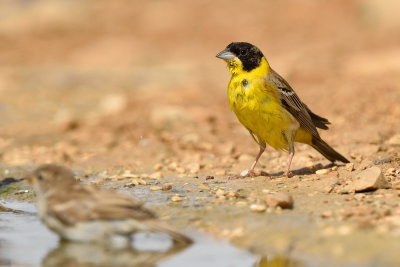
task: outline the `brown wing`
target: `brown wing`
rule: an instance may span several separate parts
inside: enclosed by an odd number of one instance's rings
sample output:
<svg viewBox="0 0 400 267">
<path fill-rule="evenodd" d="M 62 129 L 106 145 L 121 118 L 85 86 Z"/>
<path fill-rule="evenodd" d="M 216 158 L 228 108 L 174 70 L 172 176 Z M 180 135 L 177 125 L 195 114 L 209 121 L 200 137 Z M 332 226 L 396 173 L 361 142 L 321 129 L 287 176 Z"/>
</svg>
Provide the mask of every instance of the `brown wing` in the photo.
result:
<svg viewBox="0 0 400 267">
<path fill-rule="evenodd" d="M 80 221 L 103 220 L 114 220 L 132 218 L 138 220 L 143 220 L 152 219 L 156 217 L 151 211 L 144 208 L 142 202 L 138 199 L 130 195 L 104 190 L 98 188 L 78 184 L 69 192 L 61 192 L 50 197 L 49 198 L 48 212 L 66 224 L 72 225 Z"/>
<path fill-rule="evenodd" d="M 293 115 L 303 128 L 307 129 L 314 136 L 319 137 L 319 134 L 314 123 L 308 111 L 307 107 L 300 99 L 295 92 L 290 86 L 278 73 L 271 69 L 271 73 L 268 77 L 269 82 L 273 82 L 277 86 L 279 91 L 279 95 L 283 106 Z"/>
</svg>

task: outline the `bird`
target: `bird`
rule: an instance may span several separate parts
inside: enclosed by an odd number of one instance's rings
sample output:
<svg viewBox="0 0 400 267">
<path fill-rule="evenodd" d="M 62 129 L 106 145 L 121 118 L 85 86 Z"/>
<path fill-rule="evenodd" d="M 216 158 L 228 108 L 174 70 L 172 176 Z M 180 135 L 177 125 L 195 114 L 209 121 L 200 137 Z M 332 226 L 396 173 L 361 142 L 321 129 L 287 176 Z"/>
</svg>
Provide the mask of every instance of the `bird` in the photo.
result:
<svg viewBox="0 0 400 267">
<path fill-rule="evenodd" d="M 224 49 L 215 56 L 225 61 L 231 76 L 228 86 L 228 99 L 230 107 L 236 115 L 239 121 L 248 131 L 254 140 L 259 146 L 259 152 L 249 170 L 242 172 L 242 176 L 257 176 L 254 170 L 259 159 L 265 150 L 267 144 L 275 149 L 288 151 L 287 168 L 284 174 L 288 177 L 292 177 L 291 166 L 292 160 L 295 153 L 295 142 L 303 143 L 309 145 L 315 149 L 331 162 L 339 161 L 345 163 L 350 161 L 336 151 L 321 138 L 317 128 L 327 130 L 330 123 L 327 119 L 316 114 L 303 102 L 285 79 L 272 69 L 266 58 L 259 48 L 247 42 L 232 42 Z"/>
<path fill-rule="evenodd" d="M 89 185 L 85 185 L 76 180 L 72 171 L 64 167 L 52 164 L 43 164 L 25 177 L 32 186 L 36 194 L 38 215 L 48 228 L 56 233 L 64 240 L 75 242 L 105 244 L 111 248 L 120 249 L 127 248 L 131 245 L 132 237 L 135 232 L 160 232 L 168 234 L 176 244 L 188 244 L 192 242 L 190 238 L 180 233 L 165 223 L 158 220 L 154 212 L 144 207 L 142 201 L 132 195 L 103 189 Z"/>
</svg>

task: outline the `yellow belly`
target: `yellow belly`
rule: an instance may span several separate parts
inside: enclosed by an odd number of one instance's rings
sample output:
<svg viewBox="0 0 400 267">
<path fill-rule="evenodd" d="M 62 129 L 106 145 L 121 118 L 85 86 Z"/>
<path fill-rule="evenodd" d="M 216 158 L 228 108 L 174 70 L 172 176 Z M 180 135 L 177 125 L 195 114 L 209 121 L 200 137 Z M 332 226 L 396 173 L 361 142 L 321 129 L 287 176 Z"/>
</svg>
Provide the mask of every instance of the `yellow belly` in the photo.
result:
<svg viewBox="0 0 400 267">
<path fill-rule="evenodd" d="M 267 88 L 264 79 L 252 79 L 250 83 L 249 77 L 238 76 L 233 77 L 228 87 L 228 96 L 231 109 L 233 110 L 240 122 L 260 140 L 268 144 L 276 149 L 285 150 L 289 150 L 289 143 L 288 136 L 292 135 L 294 141 L 307 143 L 310 137 L 306 131 L 299 127 L 299 123 L 287 110 L 282 107 L 275 88 Z M 248 83 L 242 83 L 245 78 Z"/>
</svg>

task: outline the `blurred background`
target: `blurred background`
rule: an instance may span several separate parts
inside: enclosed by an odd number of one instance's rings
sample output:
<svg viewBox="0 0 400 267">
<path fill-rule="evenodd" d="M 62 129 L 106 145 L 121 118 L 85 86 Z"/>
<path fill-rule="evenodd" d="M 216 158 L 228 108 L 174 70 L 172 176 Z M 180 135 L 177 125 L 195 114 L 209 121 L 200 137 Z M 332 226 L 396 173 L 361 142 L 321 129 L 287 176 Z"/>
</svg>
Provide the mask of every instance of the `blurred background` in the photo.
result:
<svg viewBox="0 0 400 267">
<path fill-rule="evenodd" d="M 190 160 L 232 154 L 236 152 L 255 154 L 258 149 L 229 109 L 226 97 L 226 88 L 230 77 L 225 64 L 214 56 L 232 41 L 246 41 L 255 44 L 263 51 L 273 68 L 286 78 L 305 103 L 317 113 L 330 119 L 333 128 L 323 136 L 345 154 L 375 152 L 369 145 L 383 142 L 399 130 L 400 104 L 400 20 L 398 16 L 400 2 L 393 0 L 346 0 L 328 1 L 318 0 L 242 1 L 186 1 L 180 0 L 122 1 L 56 0 L 50 1 L 17 0 L 0 2 L 0 144 L 2 163 L 12 165 L 34 164 L 51 161 L 78 166 L 111 166 L 122 164 L 145 170 L 169 156 L 181 161 L 187 151 Z M 270 159 L 284 162 L 286 157 L 270 149 Z M 308 149 L 313 157 L 321 157 Z"/>
</svg>

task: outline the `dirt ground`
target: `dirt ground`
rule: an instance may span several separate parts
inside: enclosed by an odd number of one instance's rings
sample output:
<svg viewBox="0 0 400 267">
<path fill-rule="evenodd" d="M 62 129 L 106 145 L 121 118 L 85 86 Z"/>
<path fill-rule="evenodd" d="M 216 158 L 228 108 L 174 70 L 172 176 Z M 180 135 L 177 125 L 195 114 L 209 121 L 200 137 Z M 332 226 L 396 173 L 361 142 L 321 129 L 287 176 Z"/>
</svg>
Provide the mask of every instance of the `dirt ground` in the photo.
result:
<svg viewBox="0 0 400 267">
<path fill-rule="evenodd" d="M 263 1 L 26 1 L 0 2 L 0 140 L 2 177 L 15 176 L 42 163 L 57 163 L 73 168 L 83 180 L 91 176 L 88 182 L 131 191 L 141 197 L 166 220 L 185 231 L 196 230 L 226 239 L 237 245 L 262 255 L 279 254 L 306 262 L 330 261 L 336 264 L 355 264 L 361 266 L 399 266 L 400 242 L 400 20 L 396 11 L 400 8 L 398 1 L 357 0 L 324 1 L 298 0 Z M 255 44 L 264 52 L 273 68 L 286 78 L 304 102 L 315 112 L 331 121 L 331 130 L 320 132 L 325 140 L 352 161 L 353 165 L 330 166 L 322 156 L 306 145 L 297 145 L 293 164 L 294 178 L 286 178 L 282 174 L 286 164 L 286 153 L 268 148 L 257 167 L 270 175 L 253 178 L 233 179 L 243 170 L 249 167 L 258 151 L 257 146 L 229 109 L 226 92 L 229 75 L 224 62 L 214 56 L 232 41 L 246 41 Z M 380 168 L 387 183 L 386 189 L 356 193 L 353 186 L 359 173 L 374 166 Z M 270 208 L 264 200 L 272 192 L 289 193 L 294 199 L 294 209 Z"/>
</svg>

